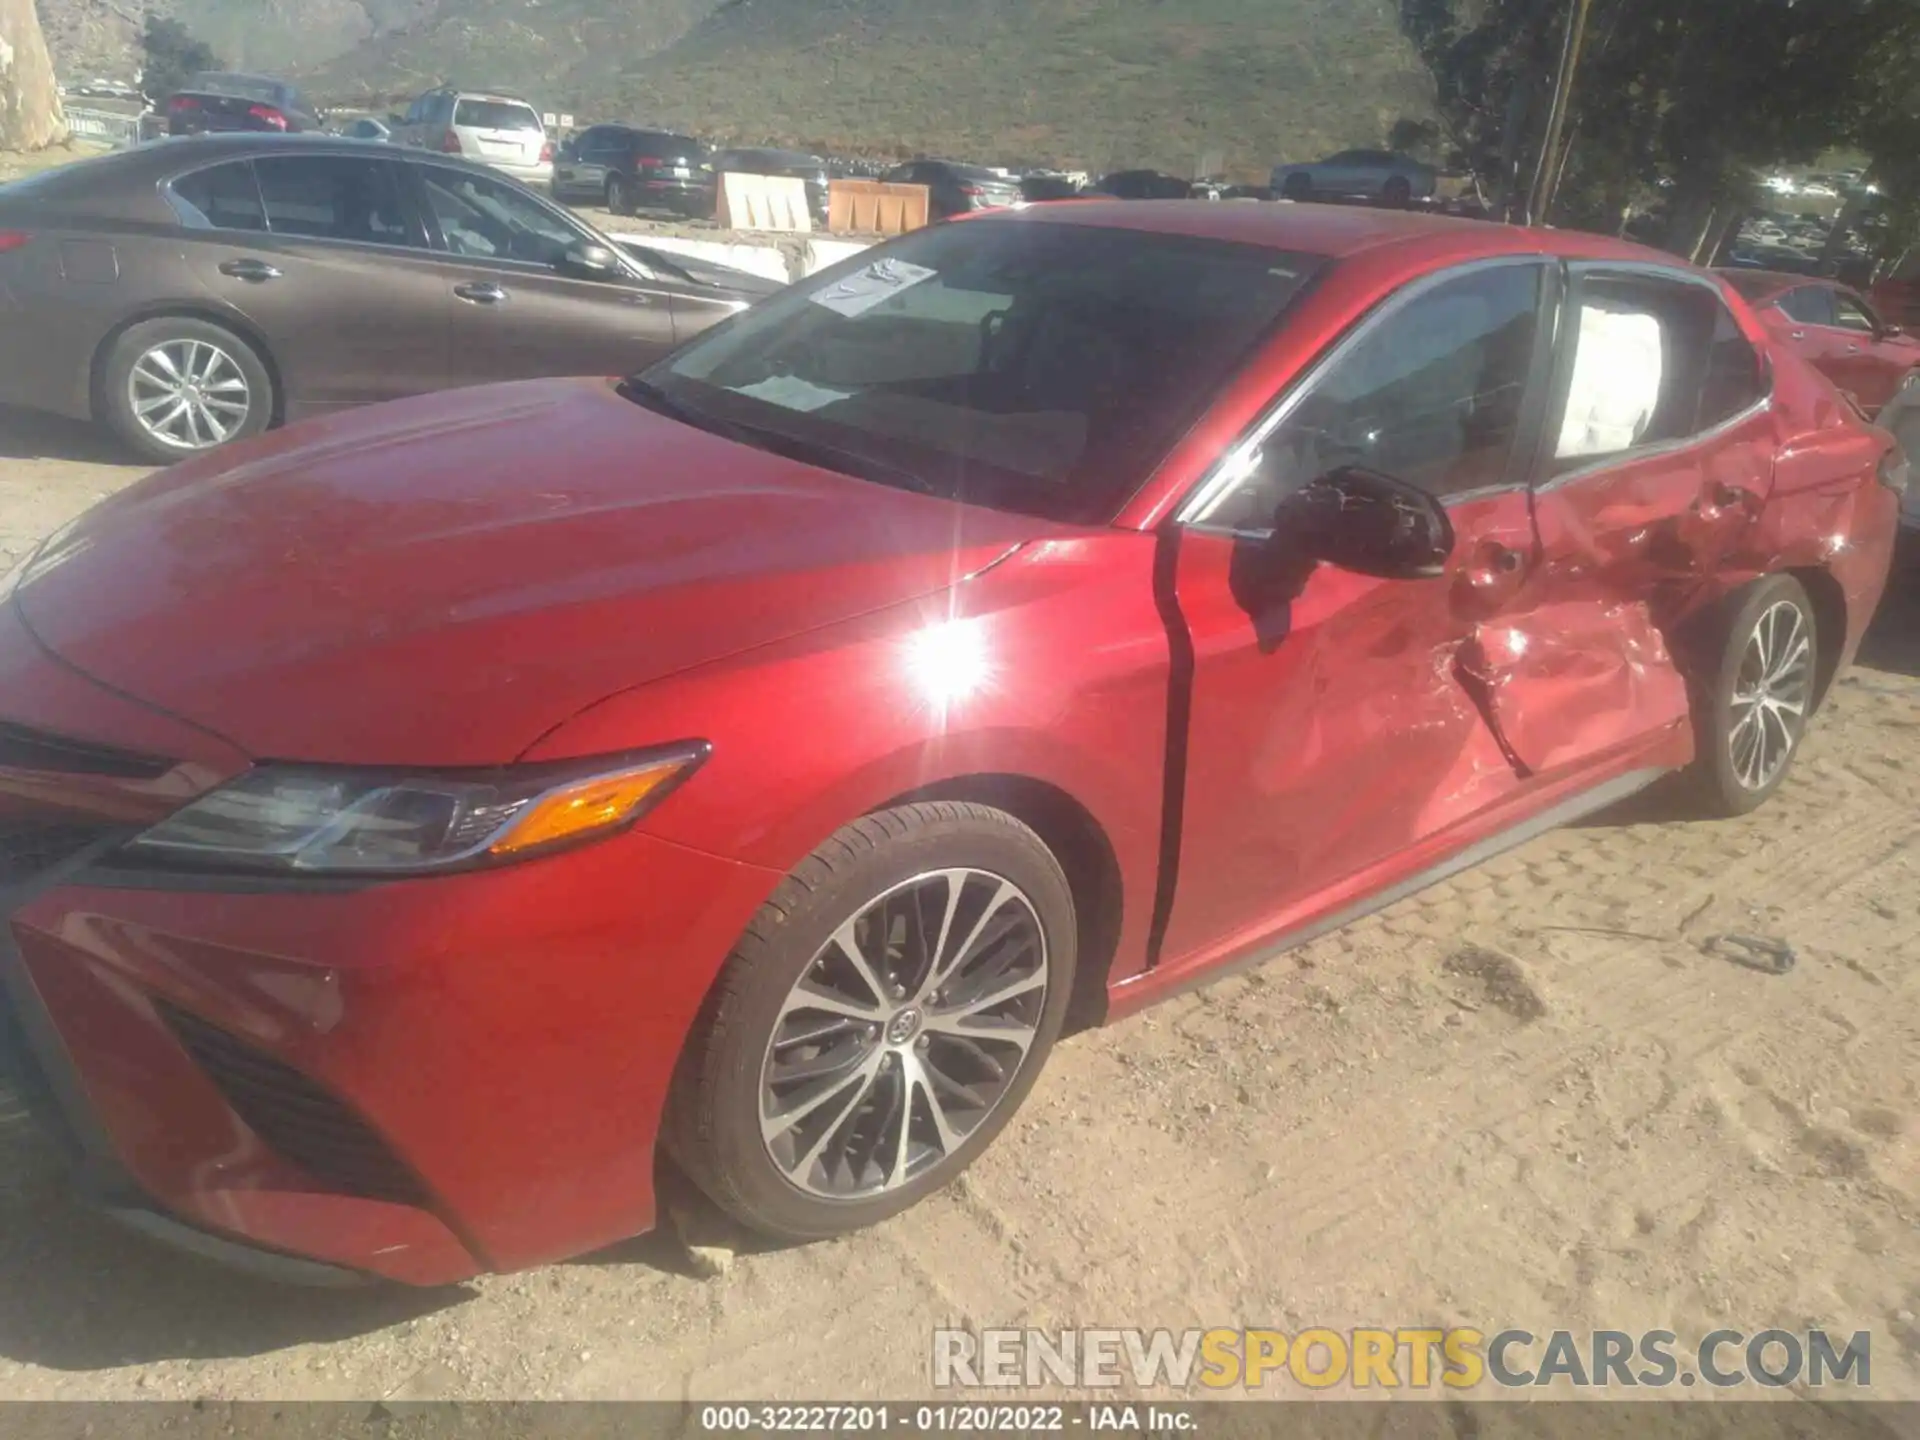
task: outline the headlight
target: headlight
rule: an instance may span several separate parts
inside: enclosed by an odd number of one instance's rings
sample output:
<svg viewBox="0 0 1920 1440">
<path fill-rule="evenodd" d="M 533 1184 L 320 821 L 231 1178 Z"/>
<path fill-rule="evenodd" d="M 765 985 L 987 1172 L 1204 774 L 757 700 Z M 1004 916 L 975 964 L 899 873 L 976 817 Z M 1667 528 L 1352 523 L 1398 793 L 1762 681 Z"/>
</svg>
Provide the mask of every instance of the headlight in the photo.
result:
<svg viewBox="0 0 1920 1440">
<path fill-rule="evenodd" d="M 534 765 L 481 772 L 402 773 L 281 765 L 256 767 L 195 801 L 128 843 L 125 852 L 134 857 L 215 868 L 328 875 L 406 875 L 474 867 L 526 858 L 609 835 L 634 823 L 697 769 L 711 747 L 697 741 L 659 750 L 580 762 Z"/>
</svg>

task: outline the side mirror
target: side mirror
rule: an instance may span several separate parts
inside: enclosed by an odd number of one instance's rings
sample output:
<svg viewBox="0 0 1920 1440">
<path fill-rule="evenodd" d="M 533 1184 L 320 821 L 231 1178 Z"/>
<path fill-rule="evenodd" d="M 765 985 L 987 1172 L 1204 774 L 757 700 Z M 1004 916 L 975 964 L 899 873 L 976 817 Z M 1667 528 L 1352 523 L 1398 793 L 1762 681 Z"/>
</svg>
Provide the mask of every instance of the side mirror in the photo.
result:
<svg viewBox="0 0 1920 1440">
<path fill-rule="evenodd" d="M 1906 334 L 1906 329 L 1901 325 L 1887 322 L 1880 327 L 1880 338 L 1885 339 L 1899 338 Z"/>
<path fill-rule="evenodd" d="M 1441 577 L 1455 546 L 1454 530 L 1443 506 L 1430 494 L 1390 476 L 1352 466 L 1332 470 L 1284 499 L 1277 508 L 1273 544 L 1352 572 L 1387 579 L 1420 579 Z"/>
<path fill-rule="evenodd" d="M 568 272 L 588 278 L 603 279 L 616 277 L 622 272 L 616 253 L 608 247 L 596 244 L 582 244 L 568 250 L 563 261 L 563 268 Z"/>
</svg>

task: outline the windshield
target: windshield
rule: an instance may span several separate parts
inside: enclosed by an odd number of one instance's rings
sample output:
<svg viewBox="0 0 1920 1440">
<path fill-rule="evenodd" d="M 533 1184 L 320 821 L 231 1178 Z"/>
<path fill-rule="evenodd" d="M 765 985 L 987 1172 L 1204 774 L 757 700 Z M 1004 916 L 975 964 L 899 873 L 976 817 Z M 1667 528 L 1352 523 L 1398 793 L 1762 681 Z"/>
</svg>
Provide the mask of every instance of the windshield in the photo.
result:
<svg viewBox="0 0 1920 1440">
<path fill-rule="evenodd" d="M 802 446 L 830 467 L 955 498 L 1062 520 L 1108 521 L 1279 319 L 1325 261 L 1258 247 L 1177 236 L 1026 220 L 942 225 L 915 233 L 764 301 L 646 372 L 634 397 L 665 399 L 682 418 L 708 417 L 716 428 L 788 453 Z"/>
<path fill-rule="evenodd" d="M 266 78 L 227 73 L 203 73 L 193 77 L 188 86 L 189 90 L 198 93 L 237 98 L 266 103 L 277 103 L 285 88 L 277 82 Z"/>
</svg>

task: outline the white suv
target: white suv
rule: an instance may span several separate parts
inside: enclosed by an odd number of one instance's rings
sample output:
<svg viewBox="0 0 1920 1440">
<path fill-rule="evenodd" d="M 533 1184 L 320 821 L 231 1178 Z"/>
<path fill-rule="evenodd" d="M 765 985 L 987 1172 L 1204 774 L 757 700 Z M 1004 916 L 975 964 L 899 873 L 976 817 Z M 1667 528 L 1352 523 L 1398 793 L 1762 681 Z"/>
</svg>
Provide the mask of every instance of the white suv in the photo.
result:
<svg viewBox="0 0 1920 1440">
<path fill-rule="evenodd" d="M 443 89 L 422 94 L 411 106 L 394 137 L 398 143 L 482 161 L 528 184 L 545 185 L 552 179 L 554 151 L 539 111 L 524 99 L 504 94 Z"/>
</svg>

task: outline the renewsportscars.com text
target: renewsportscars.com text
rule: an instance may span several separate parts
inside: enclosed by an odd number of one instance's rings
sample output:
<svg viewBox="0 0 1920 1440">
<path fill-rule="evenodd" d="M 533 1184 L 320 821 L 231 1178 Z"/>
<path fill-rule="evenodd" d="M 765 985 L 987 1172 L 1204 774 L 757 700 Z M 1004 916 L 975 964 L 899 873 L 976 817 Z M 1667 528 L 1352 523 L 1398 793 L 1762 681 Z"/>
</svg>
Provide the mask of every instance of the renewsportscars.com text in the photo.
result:
<svg viewBox="0 0 1920 1440">
<path fill-rule="evenodd" d="M 1307 1389 L 1414 1390 L 1569 1386 L 1586 1389 L 1787 1387 L 1871 1386 L 1871 1334 L 1721 1328 L 1688 1343 L 1672 1332 L 1479 1330 L 1411 1328 L 1304 1329 L 1291 1334 L 1273 1329 L 1148 1330 L 1111 1328 L 1050 1331 L 1014 1329 L 938 1330 L 933 1334 L 932 1381 L 939 1388 L 983 1389 L 1040 1387 L 1247 1390 L 1295 1386 Z"/>
</svg>

